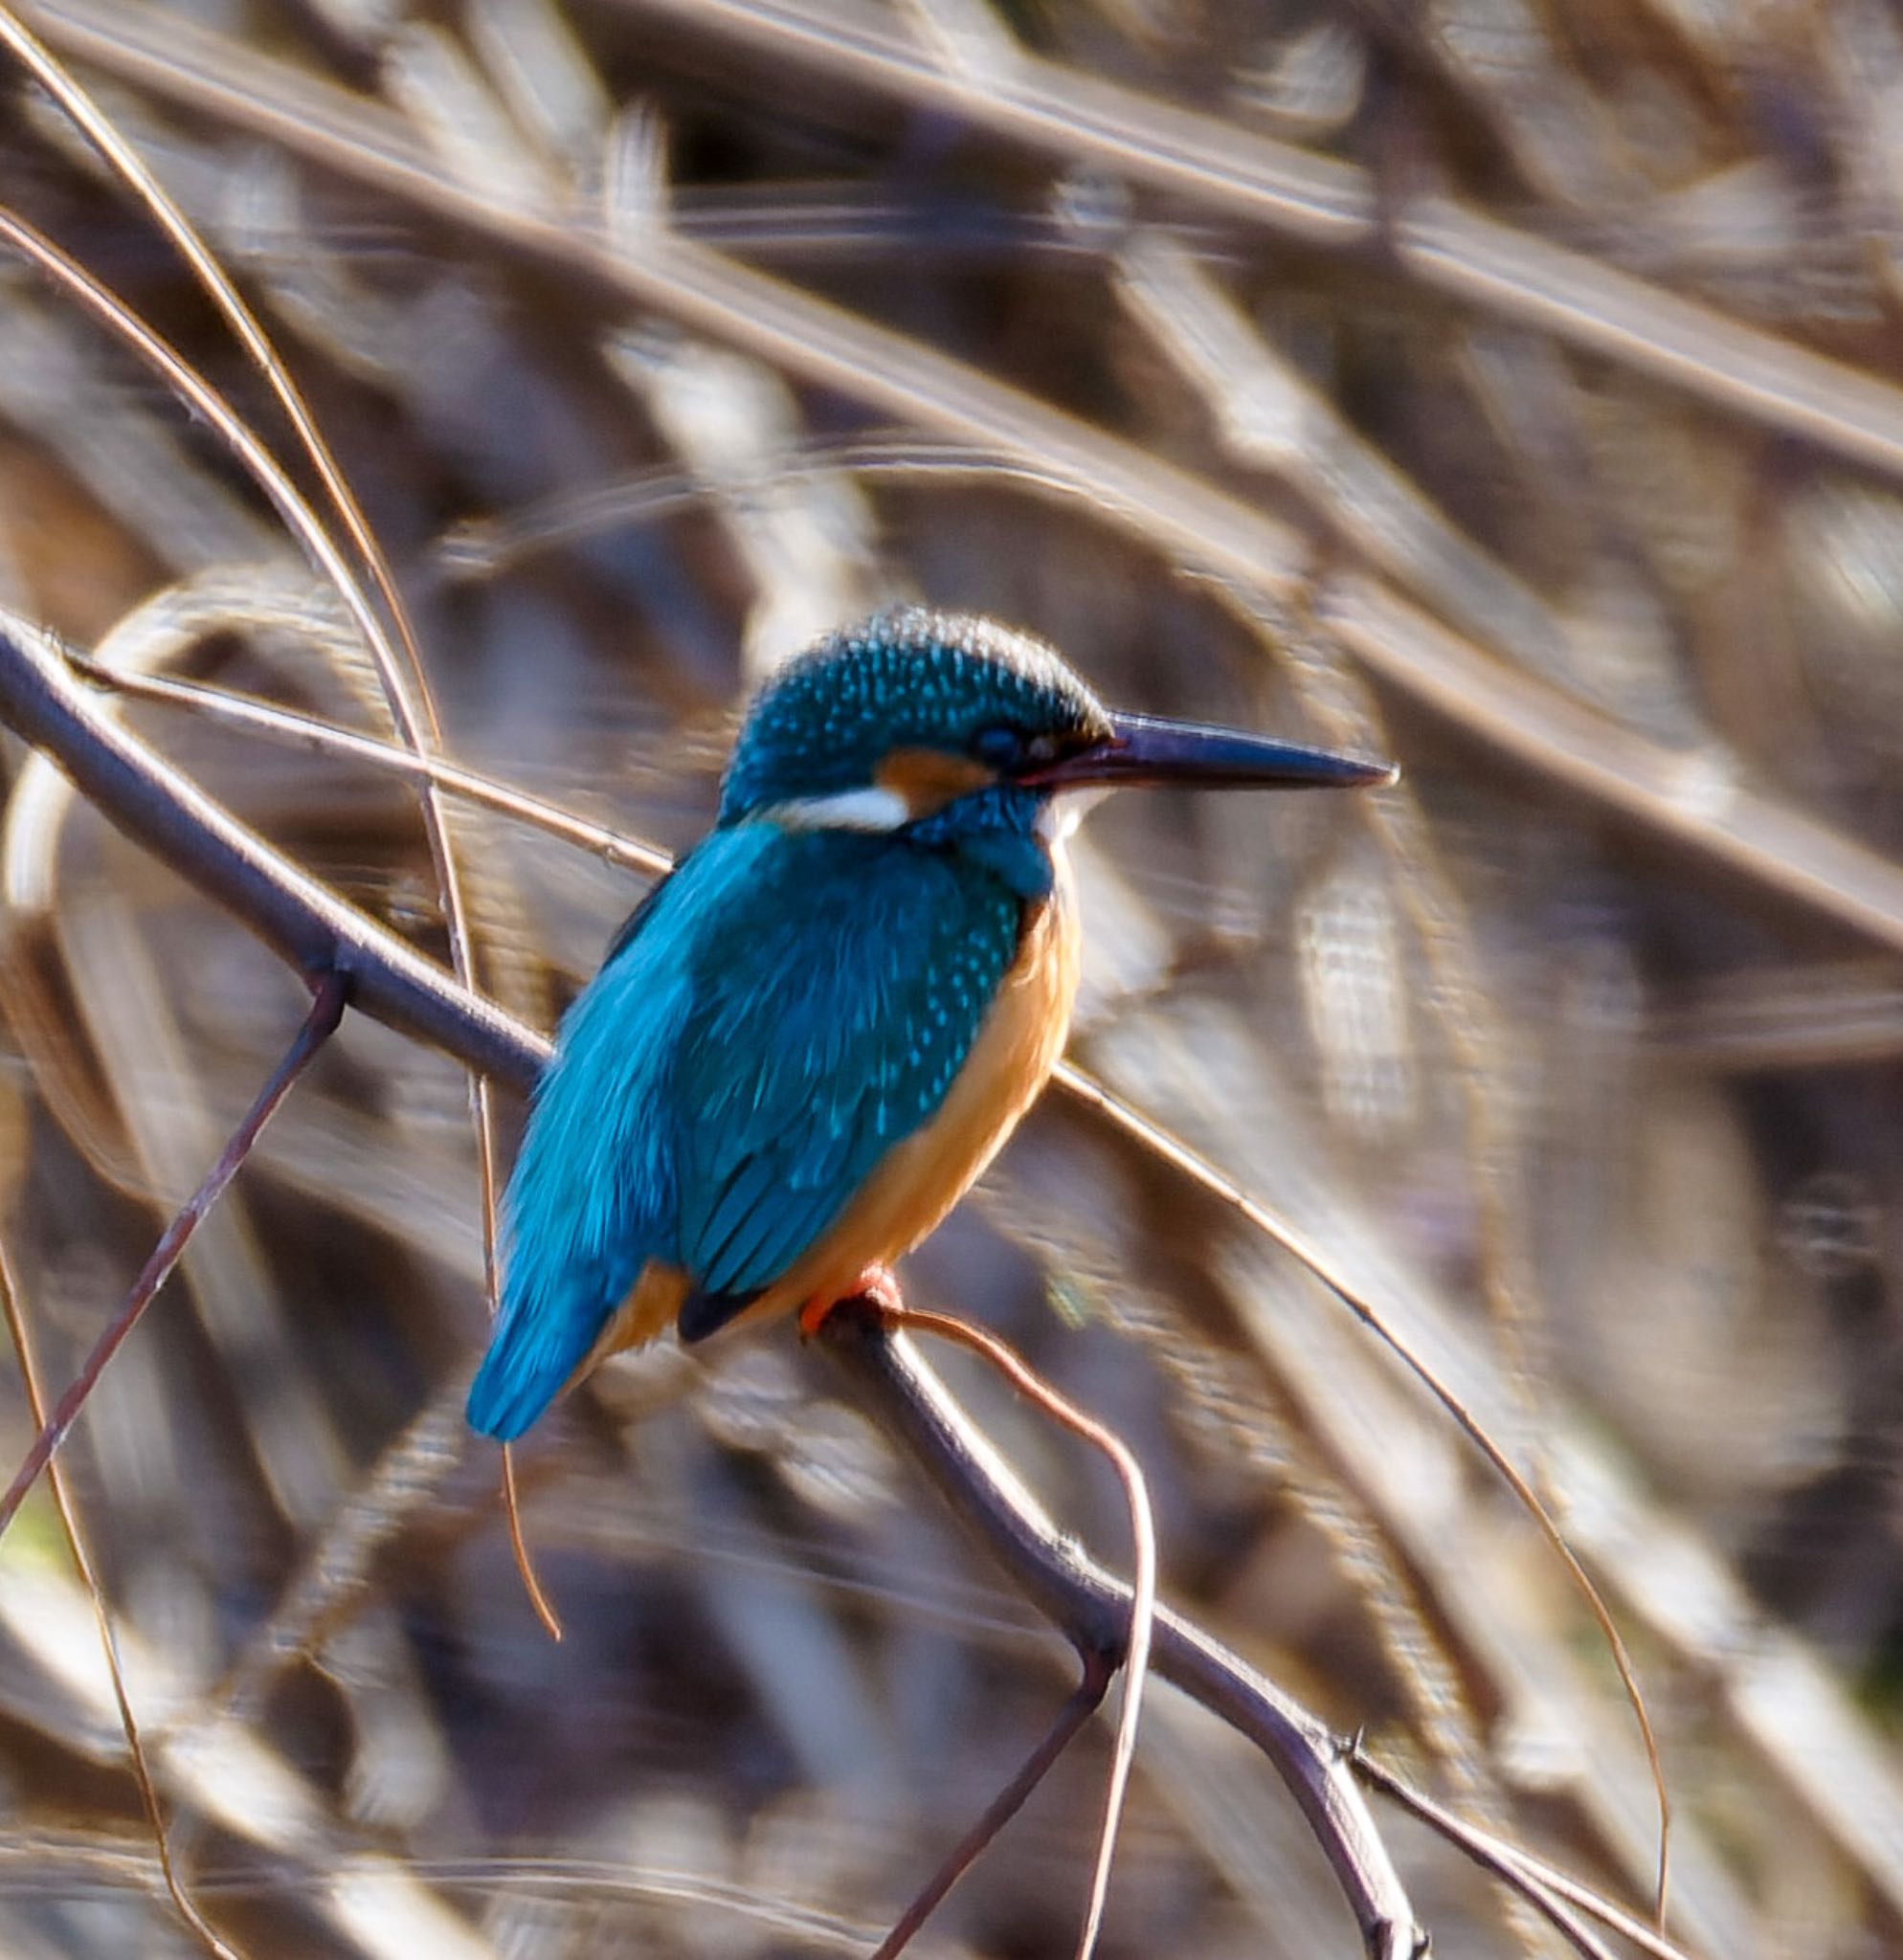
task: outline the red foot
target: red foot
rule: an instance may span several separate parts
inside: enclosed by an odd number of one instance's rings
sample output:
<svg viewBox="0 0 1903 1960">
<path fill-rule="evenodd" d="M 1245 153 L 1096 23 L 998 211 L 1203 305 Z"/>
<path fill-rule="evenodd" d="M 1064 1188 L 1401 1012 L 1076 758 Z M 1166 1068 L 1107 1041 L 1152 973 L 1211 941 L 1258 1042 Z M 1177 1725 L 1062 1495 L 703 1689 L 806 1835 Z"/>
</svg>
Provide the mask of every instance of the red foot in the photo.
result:
<svg viewBox="0 0 1903 1960">
<path fill-rule="evenodd" d="M 848 1290 L 831 1297 L 816 1296 L 799 1310 L 797 1323 L 801 1336 L 810 1339 L 818 1332 L 824 1321 L 837 1305 L 847 1300 L 866 1300 L 886 1313 L 897 1314 L 904 1310 L 903 1296 L 898 1282 L 890 1268 L 881 1263 L 865 1267 Z"/>
</svg>

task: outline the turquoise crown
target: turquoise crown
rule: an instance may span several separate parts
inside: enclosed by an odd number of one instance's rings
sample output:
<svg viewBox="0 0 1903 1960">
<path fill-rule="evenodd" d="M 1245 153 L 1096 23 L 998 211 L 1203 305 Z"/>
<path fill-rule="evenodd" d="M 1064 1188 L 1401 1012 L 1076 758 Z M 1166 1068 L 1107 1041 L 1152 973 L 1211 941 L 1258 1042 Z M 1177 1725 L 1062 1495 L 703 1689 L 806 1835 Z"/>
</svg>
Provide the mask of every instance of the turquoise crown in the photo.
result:
<svg viewBox="0 0 1903 1960">
<path fill-rule="evenodd" d="M 781 667 L 757 695 L 741 728 L 723 788 L 719 820 L 724 826 L 774 804 L 844 792 L 870 785 L 880 760 L 899 748 L 930 747 L 990 761 L 1009 758 L 1013 736 L 1025 748 L 1099 741 L 1110 734 L 1110 719 L 1097 699 L 1048 642 L 979 615 L 908 607 L 885 612 L 827 636 Z"/>
</svg>

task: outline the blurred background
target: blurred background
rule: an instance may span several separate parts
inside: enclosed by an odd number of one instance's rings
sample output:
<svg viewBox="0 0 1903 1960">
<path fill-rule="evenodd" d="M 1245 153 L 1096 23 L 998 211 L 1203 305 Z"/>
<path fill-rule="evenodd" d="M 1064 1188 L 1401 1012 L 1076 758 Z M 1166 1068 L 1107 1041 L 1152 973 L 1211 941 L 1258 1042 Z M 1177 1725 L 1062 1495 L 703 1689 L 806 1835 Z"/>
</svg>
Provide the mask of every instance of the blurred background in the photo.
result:
<svg viewBox="0 0 1903 1960">
<path fill-rule="evenodd" d="M 834 622 L 897 597 L 990 612 L 1053 637 L 1112 701 L 1397 755 L 1405 783 L 1367 799 L 1124 798 L 1080 840 L 1089 954 L 1073 1055 L 1327 1250 L 1543 1484 L 1635 1649 L 1677 1805 L 1674 1931 L 1697 1953 L 1852 1960 L 1903 1952 L 1903 1599 L 1897 1449 L 1903 1419 L 1903 29 L 1880 2 L 909 0 L 34 0 L 22 14 L 84 78 L 267 319 L 399 571 L 453 756 L 635 837 L 679 849 L 706 823 L 738 702 L 777 657 Z M 189 1883 L 247 1956 L 862 1953 L 1040 1734 L 1069 1684 L 1069 1658 L 786 1328 L 608 1366 L 520 1451 L 526 1531 L 568 1638 L 547 1639 L 512 1570 L 492 1451 L 459 1414 L 484 1327 L 475 1152 L 459 1069 L 353 1016 L 97 1391 L 65 1453 Z M 996 1326 L 1137 1449 L 1156 1493 L 1166 1595 L 1435 1796 L 1634 1904 L 1649 1895 L 1653 1799 L 1604 1645 L 1529 1522 L 1438 1410 L 1295 1262 L 1078 1102 L 1055 1092 L 908 1275 L 913 1297 Z M 266 951 L 28 765 L 7 747 L 0 1223 L 49 1380 L 63 1384 L 298 1025 L 299 985 Z M 123 667 L 201 679 L 388 737 L 389 712 L 345 614 L 217 437 L 72 304 L 11 257 L 0 273 L 0 602 Z M 87 1604 L 43 1489 L 0 1548 L 0 1948 L 29 1959 L 193 1951 L 162 1892 Z M 1272 1771 L 1234 1734 L 1154 1689 L 1108 1919 L 1108 1954 L 1351 1955 L 1355 1929 Z M 125 710 L 165 753 L 333 885 L 440 956 L 441 910 L 414 795 L 390 776 L 163 706 Z M 292 456 L 262 386 L 149 220 L 9 57 L 0 129 L 3 191 Z M 644 887 L 638 875 L 509 821 L 455 811 L 484 986 L 547 1028 Z M 929 1927 L 921 1954 L 1036 1956 L 1070 1949 L 1108 1750 L 1092 1730 Z M 1438 1951 L 1488 1957 L 1557 1949 L 1455 1852 L 1380 1812 Z M 1104 1471 L 980 1375 L 945 1364 L 990 1431 L 1065 1524 L 1121 1561 L 1122 1502 Z M 10 1366 L 0 1445 L 31 1434 Z"/>
</svg>

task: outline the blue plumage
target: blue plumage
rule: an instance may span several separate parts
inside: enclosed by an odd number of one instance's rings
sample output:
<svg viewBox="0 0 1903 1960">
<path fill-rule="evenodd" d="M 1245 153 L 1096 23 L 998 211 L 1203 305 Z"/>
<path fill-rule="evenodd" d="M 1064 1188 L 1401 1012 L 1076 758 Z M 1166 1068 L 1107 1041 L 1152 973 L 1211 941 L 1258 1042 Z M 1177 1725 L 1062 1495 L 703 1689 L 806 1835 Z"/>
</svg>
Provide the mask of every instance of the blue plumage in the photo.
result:
<svg viewBox="0 0 1903 1960">
<path fill-rule="evenodd" d="M 790 830 L 760 819 L 714 831 L 660 889 L 565 1020 L 508 1192 L 503 1314 L 468 1404 L 474 1427 L 508 1438 L 529 1425 L 585 1359 L 648 1259 L 682 1266 L 701 1294 L 745 1297 L 783 1276 L 834 1221 L 880 1156 L 930 1117 L 963 1062 L 1018 945 L 1023 900 L 998 876 L 902 837 Z"/>
<path fill-rule="evenodd" d="M 505 1203 L 502 1313 L 467 1404 L 473 1426 L 505 1439 L 523 1432 L 612 1332 L 647 1336 L 672 1312 L 685 1339 L 710 1334 L 759 1294 L 784 1307 L 806 1286 L 848 1284 L 865 1265 L 900 1257 L 974 1178 L 1056 1061 L 1076 981 L 1074 918 L 1059 903 L 1050 805 L 1060 792 L 1178 779 L 1284 787 L 1386 780 L 1387 768 L 1222 731 L 1109 715 L 1048 645 L 980 618 L 903 609 L 830 637 L 782 670 L 758 696 L 735 746 L 714 831 L 636 911 L 567 1016 L 535 1104 Z M 898 1144 L 916 1137 L 884 1181 L 872 1175 Z M 1032 921 L 1041 934 L 1014 975 Z M 639 1281 L 630 1324 L 616 1318 Z"/>
<path fill-rule="evenodd" d="M 760 1290 L 783 1275 L 833 1221 L 876 1161 L 937 1108 L 976 1036 L 996 986 L 1017 954 L 1021 902 L 1005 885 L 896 837 L 782 833 L 757 866 L 768 905 L 752 902 L 727 931 L 715 921 L 698 949 L 696 997 L 682 1040 L 673 1089 L 678 1139 L 679 1235 L 674 1255 L 702 1291 L 731 1296 Z"/>
</svg>

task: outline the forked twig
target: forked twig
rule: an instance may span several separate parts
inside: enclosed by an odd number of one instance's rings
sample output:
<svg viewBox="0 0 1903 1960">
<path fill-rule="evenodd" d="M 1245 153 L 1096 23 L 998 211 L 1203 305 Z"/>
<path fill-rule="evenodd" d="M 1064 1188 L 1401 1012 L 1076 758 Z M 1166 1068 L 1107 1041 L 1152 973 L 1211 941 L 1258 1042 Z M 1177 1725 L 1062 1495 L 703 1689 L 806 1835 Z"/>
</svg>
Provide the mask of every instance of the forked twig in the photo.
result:
<svg viewBox="0 0 1903 1960">
<path fill-rule="evenodd" d="M 1123 1440 L 1044 1382 L 1007 1344 L 988 1332 L 952 1316 L 895 1304 L 882 1297 L 876 1303 L 895 1325 L 945 1339 L 974 1353 L 1003 1374 L 1020 1393 L 1067 1429 L 1101 1451 L 1112 1462 L 1125 1490 L 1133 1544 L 1131 1604 L 1122 1654 L 1123 1700 L 1105 1803 L 1090 1892 L 1076 1960 L 1091 1960 L 1102 1925 L 1115 1848 L 1131 1767 L 1154 1624 L 1157 1557 L 1153 1517 L 1140 1465 Z M 888 1942 L 875 1960 L 899 1950 Z M 1086 1655 L 1085 1686 L 1090 1679 Z M 1057 1759 L 1053 1750 L 1043 1767 Z"/>
<path fill-rule="evenodd" d="M 1024 1804 L 1103 1701 L 1115 1673 L 1115 1664 L 1104 1655 L 1085 1652 L 1079 1683 L 1019 1769 L 944 1860 L 929 1881 L 915 1895 L 869 1960 L 895 1960 L 955 1884 Z"/>
<path fill-rule="evenodd" d="M 854 1300 L 833 1308 L 819 1327 L 817 1343 L 849 1376 L 877 1419 L 903 1447 L 1019 1589 L 1082 1653 L 1118 1651 L 1130 1619 L 1131 1586 L 1098 1565 L 1054 1524 L 902 1331 L 887 1325 L 878 1302 Z M 1194 1623 L 1161 1603 L 1154 1614 L 1153 1669 L 1265 1750 L 1303 1811 L 1354 1909 L 1370 1960 L 1415 1960 L 1426 1944 L 1398 1876 L 1362 1803 L 1342 1748 L 1328 1727 Z"/>
<path fill-rule="evenodd" d="M 1560 1870 L 1451 1814 L 1369 1754 L 1358 1738 L 1340 1739 L 1166 1604 L 1155 1615 L 1154 1671 L 1265 1749 L 1307 1815 L 1356 1909 L 1369 1952 L 1421 1960 L 1426 1937 L 1405 1917 L 1382 1921 L 1366 1910 L 1390 1895 L 1356 1893 L 1334 1831 L 1355 1832 L 1358 1813 L 1336 1809 L 1344 1772 L 1361 1776 L 1533 1905 L 1586 1960 L 1606 1960 L 1605 1949 L 1582 1922 L 1596 1918 L 1656 1960 L 1690 1960 L 1684 1949 Z M 851 1301 L 832 1310 L 819 1328 L 818 1343 L 870 1396 L 870 1408 L 1027 1596 L 1087 1656 L 1115 1638 L 1129 1588 L 1097 1566 L 1043 1513 L 904 1336 L 887 1325 L 878 1301 Z"/>
<path fill-rule="evenodd" d="M 133 1329 L 185 1251 L 197 1227 L 240 1169 L 261 1130 L 341 1020 L 350 990 L 342 970 L 330 969 L 318 978 L 311 1006 L 295 1038 L 194 1192 L 174 1215 L 141 1270 L 117 1316 L 100 1336 L 79 1371 L 38 1432 L 0 1503 L 0 1535 L 7 1530 L 33 1483 L 56 1452 L 104 1368 Z"/>
</svg>

